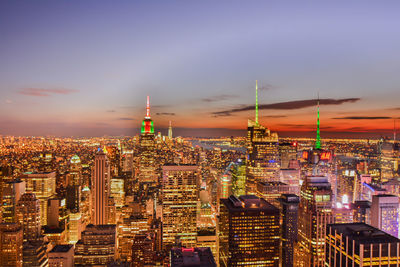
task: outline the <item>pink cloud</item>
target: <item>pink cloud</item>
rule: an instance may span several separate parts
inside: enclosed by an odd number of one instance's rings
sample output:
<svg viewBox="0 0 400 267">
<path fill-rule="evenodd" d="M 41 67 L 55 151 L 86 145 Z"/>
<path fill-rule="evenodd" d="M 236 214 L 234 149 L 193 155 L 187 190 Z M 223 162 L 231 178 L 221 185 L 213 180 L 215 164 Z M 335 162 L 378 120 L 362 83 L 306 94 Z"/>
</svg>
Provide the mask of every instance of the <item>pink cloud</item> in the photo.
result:
<svg viewBox="0 0 400 267">
<path fill-rule="evenodd" d="M 23 88 L 25 89 L 21 89 L 18 93 L 23 95 L 34 96 L 51 96 L 57 94 L 65 95 L 73 93 L 78 92 L 78 90 L 70 89 L 53 89 L 35 88 Z"/>
</svg>

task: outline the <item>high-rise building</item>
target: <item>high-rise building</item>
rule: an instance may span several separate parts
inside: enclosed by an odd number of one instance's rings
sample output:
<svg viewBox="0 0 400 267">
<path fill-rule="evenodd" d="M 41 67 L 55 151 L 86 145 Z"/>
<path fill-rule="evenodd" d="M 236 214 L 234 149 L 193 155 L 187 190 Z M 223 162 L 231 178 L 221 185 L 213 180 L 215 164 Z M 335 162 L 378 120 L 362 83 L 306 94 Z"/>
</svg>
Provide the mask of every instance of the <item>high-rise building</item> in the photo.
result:
<svg viewBox="0 0 400 267">
<path fill-rule="evenodd" d="M 48 257 L 49 267 L 73 267 L 74 265 L 74 249 L 73 245 L 69 244 L 67 245 L 58 245 L 54 246 L 52 250 L 48 253 Z"/>
<path fill-rule="evenodd" d="M 211 252 L 210 248 L 206 247 L 197 247 L 193 248 L 173 248 L 170 252 L 170 267 L 182 267 L 186 266 L 197 267 L 216 267 L 217 265 Z"/>
<path fill-rule="evenodd" d="M 196 215 L 197 209 L 199 176 L 200 172 L 198 166 L 190 165 L 167 165 L 162 167 L 163 176 L 162 185 L 162 211 L 163 233 L 163 244 L 164 248 L 168 248 L 175 244 L 178 238 L 183 246 L 191 247 L 195 246 L 197 229 L 196 220 Z"/>
<path fill-rule="evenodd" d="M 297 142 L 282 142 L 280 143 L 279 144 L 280 164 L 281 169 L 282 168 L 285 169 L 289 168 L 289 162 L 292 160 L 297 160 Z"/>
<path fill-rule="evenodd" d="M 150 266 L 154 266 L 155 248 L 154 240 L 152 239 L 150 235 L 142 234 L 138 234 L 134 236 L 131 248 L 132 250 L 132 266 L 135 267 Z"/>
<path fill-rule="evenodd" d="M 347 224 L 330 224 L 327 226 L 326 241 L 326 249 L 325 266 L 335 267 L 358 266 L 397 266 L 400 261 L 400 241 L 399 239 L 369 225 L 362 223 L 351 223 Z"/>
<path fill-rule="evenodd" d="M 299 230 L 298 235 L 298 242 L 296 246 L 295 257 L 295 266 L 324 266 L 325 253 L 324 249 L 326 225 L 333 222 L 332 213 L 332 191 L 329 183 L 327 177 L 317 176 L 307 176 L 301 188 L 301 199 L 299 205 L 299 217 L 298 226 Z"/>
<path fill-rule="evenodd" d="M 81 239 L 75 245 L 75 255 L 74 257 L 76 265 L 81 265 L 85 266 L 90 265 L 106 265 L 114 260 L 116 256 L 116 244 L 117 246 L 116 237 L 116 225 L 91 225 L 90 223 L 82 233 Z"/>
<path fill-rule="evenodd" d="M 281 267 L 293 267 L 294 265 L 293 259 L 294 255 L 294 245 L 297 241 L 298 233 L 298 212 L 299 204 L 300 200 L 298 196 L 293 194 L 283 194 L 279 200 L 280 204 L 281 218 L 281 252 L 280 256 L 281 260 Z"/>
<path fill-rule="evenodd" d="M 287 184 L 283 183 L 279 181 L 269 182 L 263 182 L 259 181 L 256 188 L 257 196 L 264 199 L 268 202 L 276 206 L 279 206 L 278 202 L 279 204 L 278 198 L 283 194 L 292 194 L 291 187 Z"/>
<path fill-rule="evenodd" d="M 139 139 L 139 148 L 140 156 L 139 160 L 138 179 L 140 183 L 157 183 L 158 178 L 156 173 L 155 158 L 155 144 L 154 125 L 152 120 L 150 116 L 150 110 L 149 97 L 147 97 L 146 115 L 142 123 L 141 132 Z"/>
<path fill-rule="evenodd" d="M 108 223 L 108 202 L 110 190 L 110 168 L 107 156 L 100 148 L 95 156 L 95 163 L 93 173 L 93 187 L 92 191 L 93 205 L 93 212 L 92 223 L 95 225 L 102 225 Z"/>
<path fill-rule="evenodd" d="M 238 197 L 246 194 L 246 165 L 244 160 L 240 159 L 238 159 L 232 166 L 230 170 L 231 177 L 232 181 L 232 194 Z"/>
<path fill-rule="evenodd" d="M 54 197 L 56 193 L 56 176 L 55 172 L 46 172 L 42 173 L 26 173 L 20 178 L 26 182 L 26 192 L 30 192 L 35 194 L 40 201 L 41 222 L 42 226 L 47 224 L 48 200 Z"/>
<path fill-rule="evenodd" d="M 278 174 L 280 166 L 278 133 L 271 133 L 269 129 L 258 123 L 258 89 L 256 83 L 256 114 L 255 121 L 251 120 L 248 120 L 247 142 L 247 153 L 246 172 L 247 176 L 246 187 L 247 194 L 256 194 L 256 185 L 258 181 L 279 181 L 279 174 Z"/>
<path fill-rule="evenodd" d="M 168 136 L 168 137 L 171 141 L 173 137 L 172 132 L 172 126 L 171 121 L 169 121 Z"/>
<path fill-rule="evenodd" d="M 22 259 L 23 239 L 23 232 L 21 226 L 17 223 L 0 223 L 0 266 L 5 267 L 22 267 L 22 263 L 23 263 Z"/>
<path fill-rule="evenodd" d="M 47 247 L 46 243 L 42 240 L 38 240 L 34 241 L 28 241 L 23 243 L 23 266 L 26 267 L 47 267 L 48 265 L 47 250 L 46 252 Z"/>
<path fill-rule="evenodd" d="M 15 179 L 17 180 L 7 181 L 3 182 L 3 186 L 0 189 L 2 192 L 2 204 L 0 209 L 2 209 L 2 216 L 3 222 L 16 222 L 16 207 L 20 198 L 25 192 L 25 182 L 19 179 Z"/>
<path fill-rule="evenodd" d="M 394 176 L 395 159 L 394 158 L 394 145 L 388 140 L 381 140 L 379 144 L 380 153 L 379 158 L 380 167 L 381 173 L 381 177 L 380 182 L 385 182 L 391 180 Z"/>
<path fill-rule="evenodd" d="M 219 247 L 219 262 L 221 267 L 230 266 L 279 266 L 279 256 L 280 222 L 279 209 L 273 206 L 264 200 L 252 195 L 246 195 L 239 197 L 231 196 L 227 199 L 221 199 L 220 213 L 218 225 Z"/>
<path fill-rule="evenodd" d="M 372 199 L 371 212 L 371 225 L 383 231 L 396 237 L 398 237 L 399 223 L 399 197 L 392 195 L 374 195 Z"/>
<path fill-rule="evenodd" d="M 21 197 L 18 203 L 17 208 L 17 215 L 18 221 L 21 225 L 23 230 L 24 241 L 31 241 L 38 240 L 41 235 L 41 229 L 40 206 L 40 202 L 33 193 L 24 193 Z"/>
<path fill-rule="evenodd" d="M 352 203 L 351 207 L 353 208 L 353 213 L 354 219 L 353 217 L 353 222 L 365 223 L 366 224 L 371 224 L 370 220 L 371 218 L 371 202 L 367 201 L 357 201 L 353 203 Z"/>
<path fill-rule="evenodd" d="M 81 189 L 83 185 L 82 172 L 82 166 L 80 158 L 76 155 L 75 155 L 71 158 L 70 163 L 70 171 L 67 177 L 68 184 L 66 190 L 66 206 L 71 212 L 72 213 L 77 213 L 79 212 L 80 202 L 80 197 Z"/>
</svg>

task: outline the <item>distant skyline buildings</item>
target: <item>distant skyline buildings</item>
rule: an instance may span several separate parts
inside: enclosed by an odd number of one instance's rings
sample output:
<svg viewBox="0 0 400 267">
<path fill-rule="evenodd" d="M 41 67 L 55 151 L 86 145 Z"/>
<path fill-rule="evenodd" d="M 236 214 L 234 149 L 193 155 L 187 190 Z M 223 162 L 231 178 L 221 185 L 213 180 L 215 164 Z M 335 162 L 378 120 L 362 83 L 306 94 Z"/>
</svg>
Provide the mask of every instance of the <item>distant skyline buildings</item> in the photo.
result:
<svg viewBox="0 0 400 267">
<path fill-rule="evenodd" d="M 152 98 L 157 131 L 168 133 L 168 121 L 174 120 L 174 136 L 202 136 L 241 135 L 246 127 L 245 121 L 252 113 L 251 85 L 257 80 L 259 87 L 260 123 L 266 125 L 281 136 L 312 133 L 315 128 L 314 112 L 315 94 L 319 88 L 323 137 L 329 136 L 366 135 L 378 137 L 382 134 L 392 137 L 393 119 L 399 118 L 398 103 L 400 77 L 395 73 L 400 66 L 400 55 L 396 52 L 400 42 L 398 14 L 399 3 L 392 1 L 383 6 L 373 2 L 361 2 L 325 4 L 317 2 L 307 5 L 256 1 L 243 7 L 237 3 L 217 3 L 211 13 L 206 3 L 161 3 L 155 8 L 147 3 L 122 2 L 114 7 L 103 1 L 74 4 L 68 2 L 34 4 L 28 1 L 16 4 L 10 1 L 2 4 L 0 11 L 2 42 L 0 56 L 4 63 L 0 70 L 0 115 L 0 133 L 15 135 L 97 136 L 110 135 L 134 135 L 140 130 L 137 126 L 141 120 L 141 101 L 148 93 Z M 110 18 L 106 23 L 101 18 L 106 16 Z"/>
</svg>

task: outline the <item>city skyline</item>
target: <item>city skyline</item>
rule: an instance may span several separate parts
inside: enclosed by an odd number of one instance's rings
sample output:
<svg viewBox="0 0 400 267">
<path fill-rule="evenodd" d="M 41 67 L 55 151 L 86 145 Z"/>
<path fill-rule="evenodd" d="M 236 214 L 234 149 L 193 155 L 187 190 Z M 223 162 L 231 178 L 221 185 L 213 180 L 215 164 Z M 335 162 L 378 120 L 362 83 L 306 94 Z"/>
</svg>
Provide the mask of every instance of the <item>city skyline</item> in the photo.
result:
<svg viewBox="0 0 400 267">
<path fill-rule="evenodd" d="M 400 4 L 390 0 L 385 6 L 370 2 L 290 4 L 256 1 L 245 6 L 237 2 L 221 2 L 216 4 L 171 2 L 135 3 L 121 0 L 118 6 L 102 1 L 41 3 L 3 1 L 0 5 L 0 31 L 3 41 L 0 45 L 0 57 L 3 63 L 0 69 L 0 123 L 0 133 L 6 135 L 45 135 L 70 136 L 134 135 L 140 133 L 140 124 L 145 114 L 145 96 L 150 95 L 155 130 L 167 134 L 168 124 L 171 120 L 175 135 L 190 136 L 244 136 L 247 118 L 254 118 L 255 80 L 259 83 L 260 123 L 283 136 L 314 136 L 316 127 L 316 103 L 318 90 L 320 95 L 321 137 L 362 136 L 366 137 L 393 136 L 394 119 L 400 118 L 398 102 L 400 78 L 396 74 L 400 61 L 398 50 L 400 39 L 397 14 Z"/>
</svg>

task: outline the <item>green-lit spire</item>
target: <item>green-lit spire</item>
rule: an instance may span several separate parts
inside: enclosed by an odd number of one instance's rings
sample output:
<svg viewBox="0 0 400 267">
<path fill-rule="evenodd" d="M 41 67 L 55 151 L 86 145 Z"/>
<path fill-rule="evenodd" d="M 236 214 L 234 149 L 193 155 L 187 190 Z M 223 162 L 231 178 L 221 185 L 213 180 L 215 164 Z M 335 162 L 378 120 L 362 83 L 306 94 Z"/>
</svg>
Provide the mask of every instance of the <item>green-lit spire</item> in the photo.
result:
<svg viewBox="0 0 400 267">
<path fill-rule="evenodd" d="M 255 121 L 257 125 L 258 123 L 258 88 L 257 79 L 256 81 L 256 97 L 255 112 Z"/>
<path fill-rule="evenodd" d="M 321 149 L 321 145 L 320 130 L 320 121 L 319 104 L 319 94 L 318 94 L 317 111 L 317 134 L 316 138 L 315 149 Z"/>
</svg>

